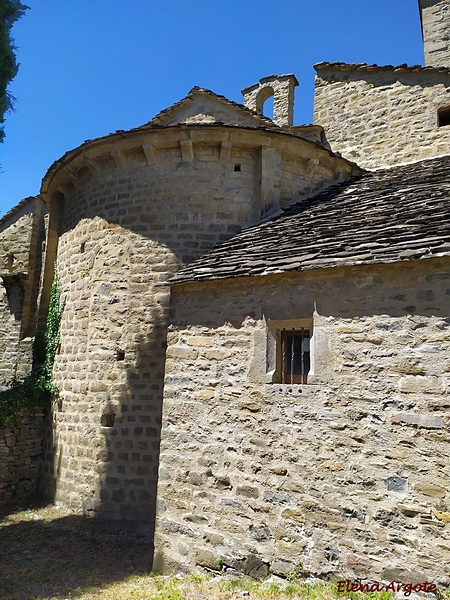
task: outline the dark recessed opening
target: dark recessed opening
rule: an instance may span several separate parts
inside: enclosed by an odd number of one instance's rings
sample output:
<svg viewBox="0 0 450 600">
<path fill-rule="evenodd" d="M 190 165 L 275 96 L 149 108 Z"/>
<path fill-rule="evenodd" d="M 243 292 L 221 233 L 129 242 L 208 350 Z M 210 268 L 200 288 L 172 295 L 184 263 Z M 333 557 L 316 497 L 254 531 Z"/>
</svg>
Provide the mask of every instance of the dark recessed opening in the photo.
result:
<svg viewBox="0 0 450 600">
<path fill-rule="evenodd" d="M 241 164 L 236 163 L 234 166 L 234 171 L 237 172 L 241 172 Z"/>
<path fill-rule="evenodd" d="M 115 414 L 113 413 L 109 413 L 107 414 L 103 414 L 101 417 L 101 426 L 104 427 L 112 427 L 114 426 Z"/>
<path fill-rule="evenodd" d="M 117 350 L 116 357 L 117 361 L 123 361 L 125 357 L 125 351 L 121 350 Z"/>
<path fill-rule="evenodd" d="M 7 265 L 8 271 L 11 271 L 14 263 L 15 261 L 15 255 L 12 253 L 11 253 L 7 255 Z"/>
<path fill-rule="evenodd" d="M 85 251 L 85 247 L 86 243 L 84 242 L 82 242 L 80 248 L 80 253 L 84 253 Z"/>
<path fill-rule="evenodd" d="M 438 125 L 439 127 L 446 126 L 450 125 L 450 107 L 444 107 L 439 109 L 438 110 Z"/>
</svg>

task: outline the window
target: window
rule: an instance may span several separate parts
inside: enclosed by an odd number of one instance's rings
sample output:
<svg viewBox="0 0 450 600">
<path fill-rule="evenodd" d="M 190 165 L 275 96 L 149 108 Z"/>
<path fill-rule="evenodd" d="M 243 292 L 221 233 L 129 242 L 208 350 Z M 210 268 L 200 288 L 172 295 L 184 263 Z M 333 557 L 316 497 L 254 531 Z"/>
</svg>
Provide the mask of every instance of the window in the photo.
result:
<svg viewBox="0 0 450 600">
<path fill-rule="evenodd" d="M 279 371 L 281 374 L 281 383 L 301 383 L 306 384 L 310 367 L 310 331 L 304 328 L 298 329 L 293 328 L 289 329 L 284 328 L 279 331 L 279 356 L 278 358 L 281 362 Z"/>
<path fill-rule="evenodd" d="M 267 320 L 266 383 L 295 384 L 309 384 L 309 376 L 313 376 L 314 372 L 313 367 L 314 363 L 313 346 L 313 318 L 297 319 Z"/>
<path fill-rule="evenodd" d="M 446 126 L 450 125 L 450 107 L 443 107 L 438 109 L 438 125 L 439 127 Z"/>
</svg>

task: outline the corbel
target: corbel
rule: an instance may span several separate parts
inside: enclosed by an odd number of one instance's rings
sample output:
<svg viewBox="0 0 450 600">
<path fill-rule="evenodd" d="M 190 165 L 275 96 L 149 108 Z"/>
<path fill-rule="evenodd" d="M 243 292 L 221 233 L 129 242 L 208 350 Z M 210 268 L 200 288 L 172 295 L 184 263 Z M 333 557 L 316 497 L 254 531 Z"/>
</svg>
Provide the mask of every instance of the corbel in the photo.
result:
<svg viewBox="0 0 450 600">
<path fill-rule="evenodd" d="M 318 159 L 308 159 L 306 163 L 306 169 L 305 174 L 307 178 L 312 178 L 316 169 L 320 162 Z"/>
<path fill-rule="evenodd" d="M 192 141 L 193 140 L 190 139 L 186 140 L 180 140 L 179 145 L 180 143 L 181 154 L 183 163 L 184 162 L 188 162 L 192 163 L 194 158 Z"/>
<path fill-rule="evenodd" d="M 220 147 L 220 162 L 222 163 L 226 163 L 230 161 L 231 159 L 231 152 L 232 146 L 231 142 L 227 141 L 222 141 Z"/>
<path fill-rule="evenodd" d="M 73 189 L 72 183 L 68 182 L 64 182 L 57 185 L 56 190 L 62 194 L 66 199 Z"/>
<path fill-rule="evenodd" d="M 94 177 L 98 177 L 100 173 L 100 170 L 97 164 L 92 160 L 86 156 L 85 156 L 83 165 L 90 171 L 92 176 Z"/>
<path fill-rule="evenodd" d="M 126 155 L 122 151 L 116 149 L 112 150 L 111 150 L 110 154 L 115 163 L 118 168 L 120 168 L 124 169 L 126 166 L 127 162 Z"/>
<path fill-rule="evenodd" d="M 156 163 L 156 153 L 155 148 L 152 144 L 148 143 L 142 145 L 142 150 L 145 154 L 146 160 L 148 166 Z"/>
<path fill-rule="evenodd" d="M 67 171 L 67 179 L 75 188 L 78 183 L 79 179 L 79 178 L 76 171 L 74 169 L 68 168 Z"/>
</svg>

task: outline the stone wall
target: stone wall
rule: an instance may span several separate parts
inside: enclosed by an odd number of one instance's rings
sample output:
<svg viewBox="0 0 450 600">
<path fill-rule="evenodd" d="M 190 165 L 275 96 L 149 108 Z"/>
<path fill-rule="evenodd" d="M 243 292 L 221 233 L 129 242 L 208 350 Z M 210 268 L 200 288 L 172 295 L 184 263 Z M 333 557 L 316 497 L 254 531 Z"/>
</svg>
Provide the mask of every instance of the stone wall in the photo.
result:
<svg viewBox="0 0 450 600">
<path fill-rule="evenodd" d="M 46 440 L 42 486 L 47 494 L 77 510 L 117 518 L 150 520 L 154 518 L 166 342 L 169 308 L 169 289 L 160 285 L 183 265 L 205 253 L 215 244 L 236 234 L 243 224 L 257 220 L 273 201 L 279 204 L 284 188 L 281 183 L 283 156 L 294 154 L 297 147 L 305 148 L 306 155 L 298 152 L 298 165 L 305 165 L 310 159 L 307 152 L 316 152 L 319 158 L 310 173 L 288 166 L 288 189 L 295 189 L 297 194 L 326 183 L 325 172 L 331 181 L 343 177 L 339 165 L 350 172 L 351 168 L 339 158 L 334 160 L 338 166 L 333 170 L 329 153 L 308 142 L 281 134 L 278 148 L 276 135 L 271 148 L 261 147 L 267 140 L 268 133 L 233 130 L 228 145 L 222 143 L 230 131 L 217 128 L 190 133 L 195 143 L 186 139 L 185 129 L 173 128 L 148 133 L 146 153 L 142 149 L 144 132 L 136 133 L 138 146 L 121 151 L 119 139 L 114 154 L 108 142 L 106 153 L 99 157 L 99 150 L 94 148 L 95 164 L 86 169 L 87 158 L 79 159 L 80 167 L 69 165 L 68 170 L 73 185 L 66 190 L 60 228 L 57 267 L 66 304 L 61 326 L 61 343 L 54 369 L 54 380 L 61 392 L 53 413 L 53 423 Z M 262 170 L 267 161 L 278 166 L 273 173 Z"/>
<path fill-rule="evenodd" d="M 435 67 L 450 66 L 450 31 L 449 27 L 450 19 L 450 4 L 449 0 L 419 0 L 421 15 L 422 29 L 424 45 L 425 65 Z"/>
<path fill-rule="evenodd" d="M 437 259 L 382 266 L 346 268 L 176 286 L 172 288 L 173 322 L 168 335 L 154 567 L 169 571 L 201 566 L 234 568 L 259 577 L 271 571 L 282 576 L 297 567 L 321 576 L 450 583 L 450 472 L 448 458 L 450 447 L 450 359 L 449 260 Z M 312 372 L 307 385 L 272 384 L 271 324 L 309 318 L 312 323 Z"/>
<path fill-rule="evenodd" d="M 294 88 L 299 85 L 297 80 L 293 74 L 287 75 L 273 75 L 260 79 L 259 82 L 242 90 L 245 106 L 250 109 L 262 115 L 265 101 L 269 98 L 273 96 L 273 117 L 269 116 L 279 126 L 291 127 L 293 123 L 294 99 Z"/>
<path fill-rule="evenodd" d="M 42 459 L 42 441 L 44 433 L 44 413 L 37 413 L 30 423 L 12 427 L 0 429 L 0 506 L 23 500 L 37 492 L 39 475 Z"/>
<path fill-rule="evenodd" d="M 30 339 L 34 332 L 38 287 L 41 269 L 41 247 L 43 239 L 43 217 L 45 212 L 43 204 L 38 198 L 27 198 L 0 220 L 0 390 L 3 382 L 15 376 L 21 376 L 27 373 L 31 365 L 32 340 Z"/>
<path fill-rule="evenodd" d="M 449 74 L 410 68 L 359 67 L 355 65 L 334 66 L 322 63 L 316 66 L 317 71 L 314 106 L 314 122 L 324 127 L 327 138 L 333 150 L 369 169 L 405 163 L 447 154 L 450 141 L 450 129 L 449 125 L 438 127 L 438 109 L 450 105 L 450 78 Z"/>
</svg>

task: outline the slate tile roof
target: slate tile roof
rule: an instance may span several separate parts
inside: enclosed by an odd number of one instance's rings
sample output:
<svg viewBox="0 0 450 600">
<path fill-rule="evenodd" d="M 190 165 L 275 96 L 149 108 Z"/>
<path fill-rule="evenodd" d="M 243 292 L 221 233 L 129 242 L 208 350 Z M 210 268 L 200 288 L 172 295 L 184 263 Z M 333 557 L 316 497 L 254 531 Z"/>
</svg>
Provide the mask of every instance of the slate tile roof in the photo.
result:
<svg viewBox="0 0 450 600">
<path fill-rule="evenodd" d="M 274 123 L 271 119 L 252 110 L 243 105 L 228 99 L 225 96 L 217 94 L 208 89 L 194 86 L 184 98 L 158 113 L 152 120 L 136 129 L 147 129 L 158 125 L 165 124 L 166 119 L 169 118 L 181 108 L 188 105 L 195 100 L 196 97 L 203 95 L 211 97 L 228 106 L 239 109 L 239 110 L 261 122 L 261 124 L 268 128 L 281 129 L 279 126 Z"/>
<path fill-rule="evenodd" d="M 450 156 L 446 156 L 388 169 L 364 173 L 344 182 L 336 184 L 313 196 L 294 204 L 268 221 L 249 228 L 222 244 L 178 273 L 169 283 L 174 283 L 246 276 L 258 276 L 289 271 L 363 264 L 388 263 L 450 255 Z"/>
</svg>

